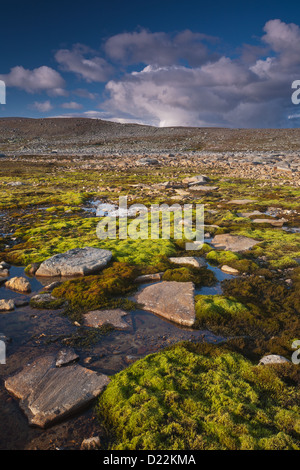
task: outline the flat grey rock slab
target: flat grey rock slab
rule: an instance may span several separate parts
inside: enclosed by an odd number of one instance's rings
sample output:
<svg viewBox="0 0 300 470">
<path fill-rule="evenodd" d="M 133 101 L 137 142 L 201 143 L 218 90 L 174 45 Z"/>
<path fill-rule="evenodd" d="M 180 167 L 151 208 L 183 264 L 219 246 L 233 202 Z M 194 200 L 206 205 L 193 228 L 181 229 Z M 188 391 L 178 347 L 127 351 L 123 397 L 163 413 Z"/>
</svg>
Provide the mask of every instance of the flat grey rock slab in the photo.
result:
<svg viewBox="0 0 300 470">
<path fill-rule="evenodd" d="M 270 219 L 256 219 L 252 220 L 252 223 L 257 224 L 269 224 L 275 227 L 282 227 L 283 225 L 286 221 L 284 218 L 283 220 L 277 219 L 278 220 Z"/>
<path fill-rule="evenodd" d="M 94 372 L 77 364 L 70 365 L 66 367 L 56 368 L 56 357 L 52 355 L 48 355 L 39 358 L 31 364 L 27 365 L 18 373 L 5 381 L 5 386 L 8 391 L 16 397 L 20 399 L 20 406 L 28 418 L 30 424 L 44 428 L 73 414 L 86 406 L 98 395 L 99 395 L 109 382 L 109 378 L 105 375 Z"/>
<path fill-rule="evenodd" d="M 242 252 L 248 250 L 259 243 L 260 241 L 250 238 L 244 236 L 227 234 L 221 234 L 215 236 L 211 242 L 214 247 L 218 249 L 231 251 L 234 252 Z"/>
<path fill-rule="evenodd" d="M 244 217 L 249 218 L 256 216 L 258 216 L 264 214 L 260 211 L 256 210 L 255 211 L 249 212 L 243 212 L 236 214 L 240 217 Z"/>
<path fill-rule="evenodd" d="M 244 199 L 235 199 L 230 201 L 229 200 L 228 204 L 245 205 L 253 203 L 256 203 L 257 201 L 258 200 Z"/>
<path fill-rule="evenodd" d="M 174 258 L 176 257 L 172 257 L 168 259 L 172 263 L 182 265 L 187 264 L 193 266 L 197 268 L 205 267 L 206 265 L 206 263 L 204 259 L 200 257 L 182 257 Z"/>
<path fill-rule="evenodd" d="M 171 321 L 184 326 L 192 326 L 195 321 L 194 287 L 193 282 L 169 282 L 165 281 L 153 285 L 145 287 L 142 291 L 135 296 L 137 302 L 143 305 L 143 309 L 153 312 Z"/>
<path fill-rule="evenodd" d="M 78 248 L 70 250 L 64 253 L 55 255 L 41 263 L 39 268 L 36 273 L 36 276 L 42 276 L 46 277 L 57 276 L 78 276 L 92 274 L 97 272 L 106 266 L 112 257 L 112 253 L 110 251 L 91 247 L 87 247 L 83 248 Z"/>
<path fill-rule="evenodd" d="M 279 355 L 266 355 L 268 356 L 264 356 L 259 362 L 259 365 L 265 365 L 278 364 L 288 363 L 292 362 L 290 361 L 284 357 Z"/>
<path fill-rule="evenodd" d="M 194 186 L 189 186 L 189 191 L 195 191 L 210 192 L 218 189 L 218 187 L 216 186 L 209 186 L 193 185 Z"/>
<path fill-rule="evenodd" d="M 84 315 L 84 324 L 85 326 L 97 328 L 106 325 L 110 324 L 117 329 L 121 329 L 122 330 L 130 328 L 129 324 L 123 320 L 123 317 L 127 316 L 129 313 L 121 309 L 112 309 L 110 310 L 98 310 L 89 312 Z"/>
</svg>

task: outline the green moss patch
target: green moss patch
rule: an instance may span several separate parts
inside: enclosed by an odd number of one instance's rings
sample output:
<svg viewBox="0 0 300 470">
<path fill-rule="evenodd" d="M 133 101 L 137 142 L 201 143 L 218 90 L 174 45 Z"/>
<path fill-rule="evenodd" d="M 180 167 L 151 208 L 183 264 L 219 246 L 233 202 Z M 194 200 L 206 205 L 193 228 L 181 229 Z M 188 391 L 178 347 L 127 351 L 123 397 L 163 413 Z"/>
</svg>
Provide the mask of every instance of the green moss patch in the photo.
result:
<svg viewBox="0 0 300 470">
<path fill-rule="evenodd" d="M 132 308 L 135 304 L 125 299 L 113 298 L 116 296 L 123 296 L 130 292 L 136 287 L 134 281 L 138 274 L 138 270 L 133 266 L 123 263 L 115 262 L 112 266 L 106 269 L 99 275 L 85 277 L 64 282 L 53 290 L 52 295 L 61 299 L 67 300 L 69 304 L 67 313 L 72 320 L 81 321 L 83 312 L 100 308 L 114 308 L 119 307 L 126 308 Z"/>
<path fill-rule="evenodd" d="M 258 264 L 253 261 L 249 259 L 243 258 L 242 255 L 228 251 L 222 251 L 224 250 L 216 251 L 218 250 L 213 250 L 206 254 L 206 259 L 213 264 L 223 265 L 227 265 L 241 272 L 253 273 L 259 268 Z"/>
<path fill-rule="evenodd" d="M 196 307 L 196 320 L 195 327 L 200 328 L 202 327 L 223 330 L 229 322 L 233 320 L 238 321 L 245 321 L 245 317 L 249 320 L 251 320 L 251 316 L 249 311 L 243 304 L 232 297 L 227 297 L 219 295 L 199 295 L 195 297 Z"/>
<path fill-rule="evenodd" d="M 273 367 L 255 366 L 240 355 L 213 348 L 181 344 L 138 361 L 129 368 L 113 377 L 105 392 L 100 397 L 97 408 L 97 413 L 107 429 L 110 449 L 123 450 L 208 450 L 216 449 L 224 450 L 283 449 L 299 449 L 300 430 L 299 391 L 296 387 L 289 387 L 276 373 Z"/>
<path fill-rule="evenodd" d="M 261 240 L 260 244 L 253 247 L 251 251 L 255 257 L 261 256 L 265 256 L 270 266 L 279 269 L 299 266 L 295 258 L 300 258 L 300 247 L 299 234 L 289 233 L 283 230 L 277 229 L 266 229 L 252 229 L 242 230 L 236 233 L 238 234 L 259 240 Z"/>
<path fill-rule="evenodd" d="M 190 266 L 189 267 L 185 267 L 175 268 L 166 270 L 163 276 L 163 280 L 166 281 L 189 282 L 193 282 L 197 286 L 211 286 L 215 284 L 216 280 L 214 273 L 210 270 L 204 267 L 202 268 L 194 268 Z"/>
<path fill-rule="evenodd" d="M 11 249 L 6 251 L 4 254 L 5 259 L 13 264 L 27 265 L 34 262 L 40 262 L 58 253 L 62 253 L 74 248 L 81 248 L 87 246 L 108 249 L 112 251 L 116 260 L 136 264 L 156 264 L 161 255 L 171 256 L 176 253 L 175 247 L 172 241 L 163 239 L 155 240 L 134 240 L 130 239 L 122 240 L 116 239 L 98 240 L 96 233 L 96 228 L 100 218 L 85 218 L 76 217 L 69 219 L 58 220 L 51 217 L 45 222 L 26 226 L 21 226 L 15 231 L 15 236 L 23 241 L 16 245 Z"/>
</svg>

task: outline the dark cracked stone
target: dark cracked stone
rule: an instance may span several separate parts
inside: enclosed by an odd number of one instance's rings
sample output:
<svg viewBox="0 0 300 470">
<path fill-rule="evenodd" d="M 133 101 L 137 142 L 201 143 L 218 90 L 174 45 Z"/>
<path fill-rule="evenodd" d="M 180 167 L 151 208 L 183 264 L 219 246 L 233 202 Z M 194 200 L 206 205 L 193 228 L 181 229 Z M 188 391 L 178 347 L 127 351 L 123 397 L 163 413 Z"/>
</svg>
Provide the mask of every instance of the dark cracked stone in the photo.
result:
<svg viewBox="0 0 300 470">
<path fill-rule="evenodd" d="M 95 372 L 76 364 L 58 368 L 56 366 L 56 356 L 48 355 L 39 358 L 31 364 L 27 365 L 17 374 L 8 378 L 5 382 L 6 389 L 15 396 L 20 399 L 20 406 L 27 416 L 30 424 L 44 428 L 73 414 L 86 406 L 98 395 L 99 395 L 109 382 L 109 378 L 105 375 Z"/>
</svg>

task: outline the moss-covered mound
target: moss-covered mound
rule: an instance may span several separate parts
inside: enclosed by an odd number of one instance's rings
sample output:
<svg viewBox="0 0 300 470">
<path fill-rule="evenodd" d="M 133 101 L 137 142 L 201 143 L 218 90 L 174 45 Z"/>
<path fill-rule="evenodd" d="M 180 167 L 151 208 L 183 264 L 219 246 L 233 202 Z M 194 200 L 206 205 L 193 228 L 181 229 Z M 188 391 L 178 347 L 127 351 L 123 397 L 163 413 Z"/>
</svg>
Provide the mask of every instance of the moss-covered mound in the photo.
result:
<svg viewBox="0 0 300 470">
<path fill-rule="evenodd" d="M 132 309 L 133 303 L 123 299 L 113 299 L 114 296 L 118 296 L 125 295 L 135 288 L 134 281 L 138 274 L 137 269 L 133 266 L 123 263 L 115 262 L 112 266 L 106 269 L 99 275 L 95 275 L 64 282 L 53 290 L 52 295 L 56 297 L 65 299 L 69 302 L 68 314 L 72 319 L 81 320 L 81 314 L 85 311 L 101 308 L 110 307 L 121 307 L 126 308 L 126 302 Z"/>
<path fill-rule="evenodd" d="M 300 282 L 300 268 L 296 268 L 291 276 L 293 281 L 292 287 L 288 288 L 284 283 L 274 279 L 268 279 L 255 275 L 227 280 L 222 282 L 224 295 L 219 296 L 203 295 L 196 296 L 196 327 L 209 329 L 217 334 L 251 336 L 253 343 L 252 349 L 257 350 L 258 354 L 268 353 L 281 354 L 291 354 L 291 346 L 294 339 L 300 336 L 300 300 L 299 296 Z"/>
<path fill-rule="evenodd" d="M 276 367 L 254 366 L 241 355 L 205 345 L 193 345 L 184 343 L 140 360 L 124 371 L 116 375 L 100 398 L 97 407 L 97 413 L 108 429 L 109 448 L 123 450 L 141 450 L 238 449 L 300 449 L 300 413 L 298 405 L 299 391 L 296 387 L 287 385 L 276 371 Z"/>
<path fill-rule="evenodd" d="M 232 297 L 227 297 L 220 295 L 199 295 L 195 297 L 196 307 L 196 320 L 195 327 L 200 328 L 202 327 L 216 329 L 217 325 L 222 332 L 222 328 L 226 327 L 232 320 L 240 321 L 241 323 L 247 319 L 251 321 L 251 315 L 248 309 L 243 304 Z"/>
<path fill-rule="evenodd" d="M 259 245 L 254 246 L 251 251 L 255 257 L 261 256 L 265 257 L 270 266 L 277 269 L 291 267 L 297 267 L 298 263 L 295 259 L 300 257 L 300 247 L 299 234 L 290 233 L 283 230 L 265 228 L 259 229 L 251 229 L 238 231 L 237 234 L 253 238 L 262 241 Z"/>
<path fill-rule="evenodd" d="M 249 259 L 241 258 L 243 257 L 239 254 L 228 251 L 218 250 L 213 250 L 206 254 L 206 258 L 210 263 L 222 265 L 227 265 L 241 272 L 253 273 L 259 268 L 257 264 L 253 261 Z"/>
<path fill-rule="evenodd" d="M 176 252 L 175 246 L 171 240 L 165 239 L 154 240 L 148 239 L 109 239 L 101 240 L 97 238 L 96 228 L 100 219 L 95 217 L 89 218 L 81 218 L 79 215 L 59 220 L 56 218 L 50 217 L 42 222 L 38 220 L 27 225 L 18 226 L 15 235 L 21 242 L 6 251 L 3 256 L 7 261 L 13 264 L 25 265 L 36 262 L 41 262 L 50 257 L 56 254 L 64 252 L 74 248 L 82 248 L 87 246 L 111 250 L 114 256 L 117 261 L 126 262 L 134 264 L 146 264 L 155 265 L 161 256 L 173 256 Z"/>
<path fill-rule="evenodd" d="M 167 281 L 186 282 L 193 282 L 197 286 L 211 286 L 215 284 L 216 280 L 214 273 L 210 270 L 205 267 L 201 268 L 195 268 L 191 266 L 185 266 L 183 267 L 179 267 L 172 269 L 167 269 L 163 276 L 163 280 Z"/>
</svg>

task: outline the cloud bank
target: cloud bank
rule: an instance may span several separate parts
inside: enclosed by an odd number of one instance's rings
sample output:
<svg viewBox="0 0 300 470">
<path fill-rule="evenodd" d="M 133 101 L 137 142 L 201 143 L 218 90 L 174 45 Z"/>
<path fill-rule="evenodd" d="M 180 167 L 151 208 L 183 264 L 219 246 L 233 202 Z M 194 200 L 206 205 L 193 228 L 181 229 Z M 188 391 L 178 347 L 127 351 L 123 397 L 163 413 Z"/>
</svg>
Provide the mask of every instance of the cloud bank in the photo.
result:
<svg viewBox="0 0 300 470">
<path fill-rule="evenodd" d="M 230 54 L 219 53 L 226 48 L 221 39 L 188 30 L 175 33 L 153 32 L 144 29 L 115 35 L 106 39 L 96 51 L 83 44 L 74 44 L 71 48 L 59 49 L 54 57 L 59 71 L 46 65 L 30 70 L 20 66 L 13 67 L 8 74 L 0 76 L 7 86 L 18 88 L 30 94 L 44 93 L 52 97 L 52 101 L 35 101 L 32 106 L 41 112 L 48 112 L 57 107 L 74 112 L 83 109 L 77 115 L 103 118 L 123 122 L 135 122 L 161 126 L 216 126 L 239 127 L 288 127 L 297 125 L 299 113 L 291 101 L 291 85 L 294 80 L 300 80 L 300 27 L 293 23 L 288 24 L 278 19 L 272 19 L 265 24 L 260 38 L 256 38 L 256 44 L 244 44 Z M 62 97 L 73 95 L 74 100 L 63 102 Z M 70 88 L 69 83 L 74 84 L 74 90 Z M 88 102 L 93 102 L 93 110 Z"/>
<path fill-rule="evenodd" d="M 281 127 L 287 125 L 291 107 L 291 82 L 300 77 L 300 28 L 294 24 L 287 24 L 279 20 L 270 20 L 264 27 L 264 34 L 261 39 L 264 46 L 261 51 L 268 54 L 262 58 L 255 58 L 259 49 L 246 60 L 244 55 L 236 59 L 223 56 L 217 58 L 206 49 L 200 49 L 198 59 L 200 66 L 178 65 L 173 63 L 181 57 L 180 47 L 174 53 L 174 46 L 165 40 L 165 47 L 151 58 L 151 49 L 150 44 L 159 42 L 159 37 L 142 33 L 142 43 L 138 41 L 139 35 L 125 35 L 123 43 L 120 36 L 109 39 L 106 47 L 113 57 L 131 62 L 135 59 L 144 62 L 148 59 L 153 61 L 140 71 L 124 75 L 118 80 L 110 80 L 105 87 L 110 97 L 105 104 L 106 108 L 125 117 L 135 116 L 147 123 L 162 126 L 220 126 L 243 127 Z M 192 61 L 197 64 L 197 57 L 192 53 Z"/>
</svg>

